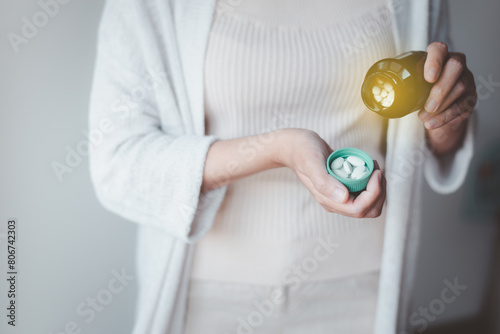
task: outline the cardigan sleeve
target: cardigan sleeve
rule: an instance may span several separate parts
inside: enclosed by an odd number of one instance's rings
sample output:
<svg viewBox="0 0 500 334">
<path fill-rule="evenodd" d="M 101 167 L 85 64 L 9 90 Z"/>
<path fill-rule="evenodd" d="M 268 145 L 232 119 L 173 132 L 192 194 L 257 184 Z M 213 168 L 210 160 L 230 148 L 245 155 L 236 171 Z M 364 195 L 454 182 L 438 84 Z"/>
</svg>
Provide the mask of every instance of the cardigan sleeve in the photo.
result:
<svg viewBox="0 0 500 334">
<path fill-rule="evenodd" d="M 424 167 L 424 174 L 428 184 L 435 192 L 443 194 L 451 193 L 457 190 L 463 183 L 466 177 L 469 165 L 473 155 L 476 120 L 475 112 L 468 120 L 465 138 L 460 148 L 452 154 L 439 157 L 435 156 L 432 152 L 428 151 L 427 157 Z M 453 49 L 453 44 L 450 37 L 449 30 L 449 17 L 448 4 L 446 0 L 432 1 L 430 15 L 434 16 L 430 21 L 436 24 L 430 27 L 430 42 L 441 41 L 447 44 L 451 52 Z"/>
<path fill-rule="evenodd" d="M 155 39 L 154 34 L 144 35 L 145 23 L 152 17 L 141 21 L 136 7 L 140 1 L 109 0 L 105 7 L 99 28 L 96 61 L 90 101 L 90 173 L 97 197 L 105 208 L 129 220 L 157 228 L 186 242 L 198 241 L 208 230 L 226 189 L 220 188 L 204 194 L 200 193 L 206 156 L 209 147 L 217 139 L 212 136 L 197 135 L 185 130 L 188 122 L 179 109 L 180 97 L 175 93 L 174 80 L 178 81 L 180 69 L 167 61 L 163 64 L 150 61 L 155 57 L 146 57 L 147 53 L 156 51 L 154 43 L 148 44 L 147 38 Z M 207 215 L 207 207 L 212 211 Z"/>
</svg>

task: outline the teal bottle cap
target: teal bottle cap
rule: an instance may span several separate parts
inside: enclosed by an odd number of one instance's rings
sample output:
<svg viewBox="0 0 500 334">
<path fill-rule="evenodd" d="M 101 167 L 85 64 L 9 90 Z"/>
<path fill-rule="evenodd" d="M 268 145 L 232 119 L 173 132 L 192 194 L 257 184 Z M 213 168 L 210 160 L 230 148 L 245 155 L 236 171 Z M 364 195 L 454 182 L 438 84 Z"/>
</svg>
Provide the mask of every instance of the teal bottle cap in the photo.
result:
<svg viewBox="0 0 500 334">
<path fill-rule="evenodd" d="M 347 147 L 336 150 L 330 154 L 327 160 L 326 165 L 327 170 L 329 174 L 333 176 L 343 184 L 345 185 L 349 192 L 354 193 L 366 189 L 367 184 L 374 169 L 374 163 L 371 157 L 365 152 L 359 149 Z M 366 167 L 368 171 L 364 176 L 359 179 L 346 178 L 339 176 L 333 172 L 331 165 L 333 161 L 340 157 L 345 159 L 351 156 L 359 158 L 365 162 Z"/>
</svg>

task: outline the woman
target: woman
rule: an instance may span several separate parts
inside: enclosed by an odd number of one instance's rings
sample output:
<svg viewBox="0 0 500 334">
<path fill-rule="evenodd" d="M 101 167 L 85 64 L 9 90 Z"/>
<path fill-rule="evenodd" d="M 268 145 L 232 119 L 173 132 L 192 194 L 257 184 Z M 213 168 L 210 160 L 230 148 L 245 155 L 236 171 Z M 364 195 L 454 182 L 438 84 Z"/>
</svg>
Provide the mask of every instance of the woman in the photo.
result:
<svg viewBox="0 0 500 334">
<path fill-rule="evenodd" d="M 423 170 L 433 189 L 443 192 L 454 191 L 463 181 L 472 152 L 471 115 L 475 97 L 474 81 L 462 54 L 448 52 L 445 43 L 430 43 L 425 68 L 425 80 L 436 83 L 422 112 L 386 122 L 361 106 L 358 90 L 367 68 L 375 61 L 408 50 L 426 48 L 430 41 L 446 40 L 445 7 L 438 2 L 334 1 L 180 1 L 110 0 L 106 6 L 100 32 L 90 117 L 92 127 L 108 124 L 103 143 L 91 151 L 91 171 L 97 194 L 105 207 L 139 224 L 137 251 L 139 298 L 134 333 L 259 333 L 294 332 L 399 333 L 408 326 L 407 309 L 418 235 L 419 191 Z M 366 190 L 354 199 L 340 183 L 326 173 L 325 161 L 331 150 L 352 145 L 370 153 L 386 171 L 387 183 L 379 167 L 372 175 Z M 387 186 L 387 207 L 383 211 Z"/>
</svg>

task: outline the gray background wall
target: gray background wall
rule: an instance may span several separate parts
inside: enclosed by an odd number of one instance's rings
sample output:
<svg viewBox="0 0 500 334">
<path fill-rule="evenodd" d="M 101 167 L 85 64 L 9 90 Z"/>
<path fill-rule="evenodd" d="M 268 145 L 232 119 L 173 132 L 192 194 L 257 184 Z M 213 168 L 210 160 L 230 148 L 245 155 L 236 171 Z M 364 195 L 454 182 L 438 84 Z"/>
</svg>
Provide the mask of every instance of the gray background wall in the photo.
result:
<svg viewBox="0 0 500 334">
<path fill-rule="evenodd" d="M 450 321 L 456 321 L 471 317 L 483 312 L 491 292 L 488 288 L 492 274 L 493 260 L 497 267 L 500 263 L 494 256 L 494 244 L 499 241 L 497 233 L 498 224 L 494 224 L 491 217 L 484 217 L 474 214 L 470 216 L 463 215 L 469 188 L 465 185 L 456 193 L 446 196 L 440 196 L 426 187 L 424 194 L 423 239 L 420 254 L 419 269 L 413 311 L 418 311 L 418 307 L 428 307 L 431 301 L 440 297 L 441 291 L 445 286 L 442 281 L 446 279 L 452 281 L 456 276 L 460 285 L 467 285 L 467 289 L 452 304 L 447 304 L 443 313 L 438 315 L 435 321 L 429 321 L 429 326 L 437 326 Z M 452 39 L 456 50 L 466 53 L 468 66 L 475 75 L 478 92 L 478 102 L 479 120 L 477 130 L 476 154 L 482 152 L 492 141 L 500 139 L 500 115 L 499 111 L 500 95 L 500 66 L 498 62 L 500 58 L 500 22 L 497 17 L 500 12 L 500 1 L 469 1 L 456 0 L 449 1 L 450 7 Z M 484 82 L 490 76 L 497 84 L 492 93 L 484 88 Z M 497 307 L 496 312 L 496 319 L 500 311 Z M 469 177 L 474 177 L 469 169 Z M 500 276 L 495 278 L 500 283 Z"/>
<path fill-rule="evenodd" d="M 18 219 L 18 296 L 17 325 L 15 329 L 6 325 L 5 311 L 1 312 L 0 332 L 5 333 L 65 333 L 65 329 L 76 325 L 85 333 L 129 333 L 132 327 L 136 288 L 134 279 L 129 280 L 120 292 L 109 292 L 117 272 L 134 273 L 135 226 L 105 211 L 96 200 L 90 183 L 87 156 L 59 181 L 52 168 L 53 161 L 64 162 L 68 146 L 74 149 L 85 139 L 84 133 L 87 129 L 88 98 L 94 59 L 96 30 L 103 2 L 95 0 L 75 0 L 60 6 L 59 11 L 15 53 L 7 38 L 9 32 L 20 33 L 23 17 L 31 17 L 41 10 L 36 0 L 11 1 L 0 0 L 0 148 L 3 157 L 0 166 L 0 247 L 2 258 L 0 305 L 5 310 L 5 225 L 9 217 Z M 449 196 L 440 196 L 425 188 L 424 244 L 421 253 L 414 307 L 426 306 L 441 294 L 444 279 L 452 280 L 457 276 L 460 283 L 467 285 L 468 289 L 428 325 L 435 326 L 473 316 L 481 310 L 491 273 L 495 225 L 486 219 L 465 219 L 457 209 L 465 194 L 463 190 Z M 469 66 L 477 76 L 500 81 L 499 1 L 474 2 L 465 0 L 453 0 L 451 6 L 453 36 L 457 49 L 467 53 Z M 499 137 L 500 112 L 500 88 L 496 88 L 486 100 L 480 102 L 480 112 L 477 147 L 481 150 L 489 140 Z M 99 309 L 91 320 L 88 312 L 83 316 L 77 312 L 91 309 L 87 304 L 96 297 Z"/>
</svg>

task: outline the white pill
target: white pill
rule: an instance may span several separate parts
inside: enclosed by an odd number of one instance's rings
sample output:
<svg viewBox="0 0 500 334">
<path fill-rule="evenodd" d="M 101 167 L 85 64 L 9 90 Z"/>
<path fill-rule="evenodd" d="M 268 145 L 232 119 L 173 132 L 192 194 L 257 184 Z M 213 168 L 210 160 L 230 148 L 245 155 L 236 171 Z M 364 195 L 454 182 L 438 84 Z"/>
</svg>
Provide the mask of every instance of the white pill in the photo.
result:
<svg viewBox="0 0 500 334">
<path fill-rule="evenodd" d="M 338 169 L 342 167 L 344 162 L 344 158 L 342 157 L 338 157 L 332 162 L 331 166 L 332 170 Z"/>
<path fill-rule="evenodd" d="M 380 95 L 381 90 L 380 87 L 376 86 L 375 85 L 372 89 L 372 93 L 375 95 Z"/>
<path fill-rule="evenodd" d="M 394 91 L 393 91 L 389 93 L 386 99 L 387 99 L 387 100 L 390 104 L 391 105 L 393 104 L 394 100 Z"/>
<path fill-rule="evenodd" d="M 337 170 L 333 170 L 333 173 L 338 176 L 342 178 L 347 178 L 350 176 L 342 169 L 335 169 Z"/>
<path fill-rule="evenodd" d="M 359 179 L 364 176 L 367 169 L 365 166 L 359 166 L 355 168 L 350 176 L 351 176 L 352 179 Z"/>
<path fill-rule="evenodd" d="M 381 101 L 382 106 L 386 107 L 390 107 L 392 104 L 392 102 L 388 99 L 386 97 L 383 101 L 382 99 L 382 103 Z"/>
<path fill-rule="evenodd" d="M 375 100 L 378 102 L 380 102 L 382 99 L 383 98 L 379 95 L 374 95 Z"/>
<path fill-rule="evenodd" d="M 383 89 L 380 95 L 383 97 L 386 97 L 388 94 L 387 90 Z"/>
<path fill-rule="evenodd" d="M 365 166 L 365 162 L 361 159 L 355 156 L 350 156 L 346 158 L 348 159 L 346 160 L 353 166 L 357 166 L 355 167 L 361 166 Z"/>
<path fill-rule="evenodd" d="M 389 93 L 387 97 L 389 100 L 394 101 L 395 93 L 396 92 L 393 91 L 389 92 Z"/>
<path fill-rule="evenodd" d="M 384 83 L 384 89 L 388 91 L 386 92 L 390 92 L 393 91 L 393 86 L 389 83 L 385 82 L 387 83 Z"/>
<path fill-rule="evenodd" d="M 364 172 L 357 178 L 360 179 L 361 179 L 365 177 L 365 176 L 370 174 L 368 168 L 366 168 Z"/>
<path fill-rule="evenodd" d="M 367 168 L 362 174 L 357 177 L 357 180 L 364 178 L 369 172 Z"/>
<path fill-rule="evenodd" d="M 348 161 L 344 161 L 343 166 L 344 171 L 348 174 L 351 174 L 352 172 L 352 166 Z"/>
</svg>

